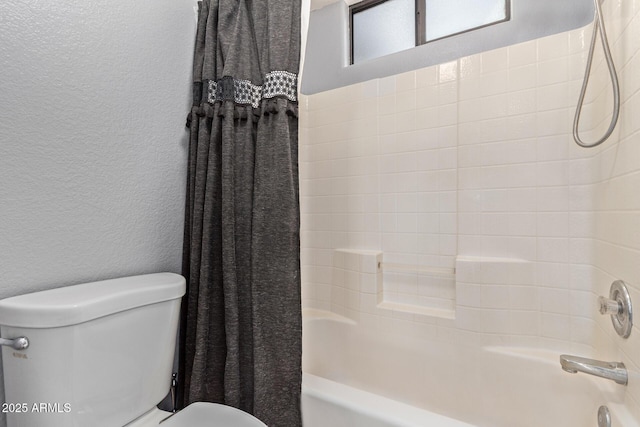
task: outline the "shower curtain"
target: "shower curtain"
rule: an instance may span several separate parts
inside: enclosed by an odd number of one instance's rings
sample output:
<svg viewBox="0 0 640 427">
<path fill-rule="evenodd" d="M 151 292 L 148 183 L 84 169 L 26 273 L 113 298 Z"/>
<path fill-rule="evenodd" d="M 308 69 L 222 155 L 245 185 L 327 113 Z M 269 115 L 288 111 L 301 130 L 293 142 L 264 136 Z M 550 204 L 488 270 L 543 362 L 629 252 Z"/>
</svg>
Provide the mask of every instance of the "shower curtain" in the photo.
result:
<svg viewBox="0 0 640 427">
<path fill-rule="evenodd" d="M 300 50 L 300 0 L 205 0 L 200 3 L 194 62 L 193 108 L 187 121 L 191 134 L 188 173 L 183 272 L 188 282 L 182 316 L 179 394 L 182 405 L 197 401 L 221 402 L 252 413 L 270 427 L 300 427 L 301 349 L 301 319 L 299 233 L 297 81 Z"/>
</svg>

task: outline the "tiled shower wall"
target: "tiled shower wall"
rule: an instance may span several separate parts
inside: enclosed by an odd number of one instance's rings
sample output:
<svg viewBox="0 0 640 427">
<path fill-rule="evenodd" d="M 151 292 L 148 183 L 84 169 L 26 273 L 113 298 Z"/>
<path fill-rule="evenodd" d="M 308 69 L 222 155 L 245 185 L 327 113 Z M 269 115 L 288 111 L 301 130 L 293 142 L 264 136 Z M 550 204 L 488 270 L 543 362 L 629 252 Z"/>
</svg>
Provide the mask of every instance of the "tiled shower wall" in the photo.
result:
<svg viewBox="0 0 640 427">
<path fill-rule="evenodd" d="M 583 75 L 591 28 L 584 28 L 472 56 L 425 69 L 302 97 L 301 132 L 301 156 L 303 297 L 305 306 L 339 312 L 383 333 L 403 334 L 420 340 L 460 340 L 481 344 L 524 345 L 624 361 L 634 372 L 640 371 L 640 330 L 635 329 L 627 341 L 613 334 L 609 319 L 597 314 L 597 295 L 607 295 L 610 281 L 621 278 L 629 284 L 635 304 L 640 304 L 640 59 L 640 0 L 608 1 L 603 4 L 609 36 L 620 77 L 622 105 L 620 122 L 612 138 L 597 149 L 578 148 L 571 138 L 573 115 Z M 350 286 L 335 278 L 341 267 L 334 265 L 335 251 L 342 252 L 383 253 L 377 300 L 369 287 L 364 298 L 340 304 L 341 286 Z M 611 98 L 607 72 L 599 45 L 581 124 L 584 139 L 592 140 L 608 126 Z M 447 281 L 434 282 L 420 273 L 420 269 L 457 270 Z M 630 384 L 627 395 L 633 409 L 640 407 L 640 387 Z M 424 315 L 423 307 L 450 308 L 455 317 Z M 385 269 L 387 265 L 405 266 L 399 272 Z M 399 304 L 392 309 L 379 304 L 386 301 Z"/>
<path fill-rule="evenodd" d="M 592 271 L 593 289 L 596 295 L 608 295 L 610 282 L 617 279 L 624 280 L 627 284 L 636 307 L 640 307 L 640 196 L 638 192 L 640 182 L 640 1 L 625 1 L 604 2 L 612 47 L 620 79 L 621 107 L 619 124 L 611 139 L 579 160 L 581 173 L 576 178 L 576 186 L 591 196 L 592 209 L 583 212 L 581 224 L 590 231 L 591 243 L 584 252 Z M 595 314 L 597 325 L 593 345 L 598 356 L 606 360 L 622 360 L 631 373 L 626 395 L 627 405 L 635 414 L 636 419 L 640 419 L 640 385 L 636 379 L 640 368 L 640 329 L 635 325 L 629 339 L 619 338 L 612 329 L 610 319 Z M 610 111 L 610 97 L 606 69 L 601 65 L 596 78 L 592 123 L 600 134 L 610 121 L 605 112 Z"/>
</svg>

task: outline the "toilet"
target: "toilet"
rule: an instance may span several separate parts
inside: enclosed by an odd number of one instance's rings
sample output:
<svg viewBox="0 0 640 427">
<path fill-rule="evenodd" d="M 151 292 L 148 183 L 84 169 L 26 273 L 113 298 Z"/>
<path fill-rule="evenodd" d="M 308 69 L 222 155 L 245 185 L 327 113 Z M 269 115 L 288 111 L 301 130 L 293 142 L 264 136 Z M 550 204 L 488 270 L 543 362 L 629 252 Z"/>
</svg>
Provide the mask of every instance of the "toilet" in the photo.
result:
<svg viewBox="0 0 640 427">
<path fill-rule="evenodd" d="M 158 273 L 69 286 L 0 300 L 0 337 L 6 340 L 26 337 L 29 345 L 23 349 L 14 341 L 2 341 L 2 357 L 5 397 L 3 411 L 7 413 L 7 427 L 267 427 L 261 421 L 245 412 L 225 405 L 201 402 L 192 404 L 176 414 L 160 410 L 156 406 L 170 392 L 174 354 L 181 299 L 185 292 L 185 278 L 174 273 Z"/>
</svg>

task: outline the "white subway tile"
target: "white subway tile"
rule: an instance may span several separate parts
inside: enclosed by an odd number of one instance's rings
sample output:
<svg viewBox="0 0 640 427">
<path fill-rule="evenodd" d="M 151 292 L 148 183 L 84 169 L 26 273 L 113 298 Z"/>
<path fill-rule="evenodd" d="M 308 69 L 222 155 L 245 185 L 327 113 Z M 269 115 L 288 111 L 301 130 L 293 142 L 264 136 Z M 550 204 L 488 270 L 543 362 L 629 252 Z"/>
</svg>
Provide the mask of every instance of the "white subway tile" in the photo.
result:
<svg viewBox="0 0 640 427">
<path fill-rule="evenodd" d="M 460 79 L 464 80 L 476 78 L 480 75 L 481 69 L 481 56 L 478 54 L 474 55 L 468 56 L 459 59 L 460 73 Z"/>
<path fill-rule="evenodd" d="M 509 68 L 513 68 L 526 65 L 533 64 L 537 61 L 537 43 L 535 39 L 531 41 L 517 44 L 508 47 L 508 60 Z"/>
<path fill-rule="evenodd" d="M 538 52 L 538 61 L 544 61 L 567 57 L 569 53 L 569 33 L 564 32 L 541 38 L 537 40 Z"/>
<path fill-rule="evenodd" d="M 540 288 L 535 286 L 510 286 L 509 290 L 510 308 L 514 310 L 529 310 L 540 311 Z"/>
<path fill-rule="evenodd" d="M 537 239 L 537 257 L 539 261 L 562 263 L 568 262 L 569 258 L 569 238 L 542 237 Z"/>
<path fill-rule="evenodd" d="M 568 77 L 568 58 L 565 56 L 554 59 L 538 62 L 537 67 L 537 84 L 540 86 L 550 85 L 565 82 Z"/>
<path fill-rule="evenodd" d="M 537 82 L 537 63 L 508 69 L 508 91 L 513 92 L 528 89 L 535 89 Z"/>
<path fill-rule="evenodd" d="M 537 164 L 538 174 L 538 180 L 537 185 L 542 187 L 547 186 L 565 186 L 569 184 L 569 162 L 565 161 L 559 161 L 555 162 L 543 162 Z"/>
<path fill-rule="evenodd" d="M 440 84 L 452 81 L 457 80 L 458 72 L 458 61 L 451 61 L 451 62 L 440 64 L 438 67 L 438 80 Z"/>
<path fill-rule="evenodd" d="M 452 104 L 457 103 L 458 99 L 458 86 L 457 82 L 446 82 L 448 83 L 443 83 L 437 86 L 437 97 L 438 105 L 443 106 L 441 105 Z"/>
<path fill-rule="evenodd" d="M 536 311 L 528 311 L 512 310 L 509 314 L 510 333 L 515 335 L 536 336 L 540 335 L 540 314 Z"/>
<path fill-rule="evenodd" d="M 547 338 L 551 338 L 564 341 L 569 342 L 571 338 L 571 319 L 569 316 L 565 315 L 549 313 L 541 313 L 541 336 Z"/>
<path fill-rule="evenodd" d="M 398 92 L 409 91 L 413 91 L 416 87 L 416 73 L 417 72 L 413 71 L 408 72 L 396 75 L 396 89 Z"/>
<path fill-rule="evenodd" d="M 506 69 L 508 64 L 508 52 L 506 48 L 501 48 L 481 53 L 481 73 L 489 73 L 501 70 Z"/>
<path fill-rule="evenodd" d="M 509 92 L 507 99 L 508 104 L 507 109 L 509 115 L 513 115 L 528 114 L 537 111 L 537 94 L 535 89 L 529 89 L 513 92 Z"/>
<path fill-rule="evenodd" d="M 567 212 L 539 212 L 537 216 L 537 235 L 547 237 L 569 237 L 569 216 Z"/>
<path fill-rule="evenodd" d="M 416 85 L 418 88 L 423 87 L 436 85 L 438 82 L 438 66 L 432 66 L 424 68 L 416 70 Z"/>
<path fill-rule="evenodd" d="M 564 108 L 572 107 L 577 100 L 569 96 L 569 86 L 566 81 L 559 82 L 561 83 L 545 86 L 541 86 L 537 88 L 536 97 L 536 105 L 539 111 L 556 110 Z"/>
<path fill-rule="evenodd" d="M 510 314 L 509 310 L 499 310 L 484 310 L 482 314 L 482 321 L 483 331 L 488 333 L 495 334 L 508 334 L 510 331 L 510 324 L 509 322 Z"/>
<path fill-rule="evenodd" d="M 541 308 L 542 312 L 550 313 L 565 314 L 570 313 L 570 306 L 569 289 L 546 288 L 542 287 L 541 290 Z"/>
<path fill-rule="evenodd" d="M 529 261 L 536 260 L 536 237 L 507 237 L 508 244 L 509 256 Z"/>
<path fill-rule="evenodd" d="M 536 236 L 536 213 L 511 213 L 508 217 L 508 234 L 512 236 Z"/>
</svg>

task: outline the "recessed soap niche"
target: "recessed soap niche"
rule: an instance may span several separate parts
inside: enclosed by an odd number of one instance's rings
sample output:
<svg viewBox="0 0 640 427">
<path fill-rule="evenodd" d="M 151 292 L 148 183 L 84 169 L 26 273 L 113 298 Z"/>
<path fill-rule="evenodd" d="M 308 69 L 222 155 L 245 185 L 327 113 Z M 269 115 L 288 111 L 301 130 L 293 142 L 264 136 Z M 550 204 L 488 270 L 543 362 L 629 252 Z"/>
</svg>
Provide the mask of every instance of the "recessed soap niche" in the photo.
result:
<svg viewBox="0 0 640 427">
<path fill-rule="evenodd" d="M 494 333 L 508 333 L 513 331 L 501 330 L 509 327 L 510 319 L 521 319 L 521 323 L 537 325 L 535 318 L 539 309 L 540 299 L 535 283 L 535 264 L 529 261 L 513 258 L 457 256 L 454 269 L 390 263 L 384 262 L 383 252 L 367 250 L 337 249 L 333 253 L 331 310 L 337 314 L 356 320 L 359 312 L 379 315 L 403 313 L 447 319 L 455 319 L 456 326 L 467 331 Z"/>
<path fill-rule="evenodd" d="M 455 314 L 455 269 L 433 268 L 401 264 L 385 263 L 382 252 L 365 250 L 335 249 L 333 257 L 332 282 L 332 296 L 331 301 L 332 311 L 347 317 L 353 317 L 353 312 L 361 311 L 374 313 L 379 309 L 453 319 Z"/>
</svg>

